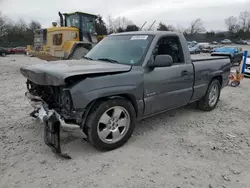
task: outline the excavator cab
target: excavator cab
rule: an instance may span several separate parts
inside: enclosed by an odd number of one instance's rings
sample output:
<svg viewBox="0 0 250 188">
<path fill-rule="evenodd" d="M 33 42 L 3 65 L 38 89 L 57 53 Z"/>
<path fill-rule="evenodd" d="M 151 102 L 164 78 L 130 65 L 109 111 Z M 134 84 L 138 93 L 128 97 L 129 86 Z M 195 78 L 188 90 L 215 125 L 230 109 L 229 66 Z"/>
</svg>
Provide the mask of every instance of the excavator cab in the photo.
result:
<svg viewBox="0 0 250 188">
<path fill-rule="evenodd" d="M 35 56 L 41 59 L 49 61 L 59 60 L 66 59 L 80 59 L 87 54 L 92 47 L 96 45 L 99 41 L 99 37 L 96 32 L 95 21 L 97 17 L 96 15 L 81 12 L 67 13 L 59 13 L 60 21 L 60 25 L 58 28 L 56 22 L 52 23 L 53 27 L 48 28 L 40 29 L 34 32 L 34 42 L 33 46 L 29 46 L 28 55 Z"/>
<path fill-rule="evenodd" d="M 94 44 L 98 43 L 97 36 L 95 28 L 95 21 L 97 17 L 96 15 L 81 12 L 67 13 L 63 13 L 63 14 L 59 12 L 60 22 L 61 27 L 75 27 L 79 29 L 79 37 L 80 41 L 88 42 Z"/>
</svg>

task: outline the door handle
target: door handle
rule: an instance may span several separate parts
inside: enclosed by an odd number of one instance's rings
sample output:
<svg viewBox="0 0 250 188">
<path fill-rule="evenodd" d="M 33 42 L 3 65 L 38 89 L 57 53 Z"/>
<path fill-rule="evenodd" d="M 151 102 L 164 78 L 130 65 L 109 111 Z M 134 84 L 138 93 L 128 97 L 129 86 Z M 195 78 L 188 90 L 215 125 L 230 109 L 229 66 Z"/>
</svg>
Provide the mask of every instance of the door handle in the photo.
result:
<svg viewBox="0 0 250 188">
<path fill-rule="evenodd" d="M 182 71 L 181 74 L 181 76 L 185 76 L 188 75 L 188 71 Z"/>
</svg>

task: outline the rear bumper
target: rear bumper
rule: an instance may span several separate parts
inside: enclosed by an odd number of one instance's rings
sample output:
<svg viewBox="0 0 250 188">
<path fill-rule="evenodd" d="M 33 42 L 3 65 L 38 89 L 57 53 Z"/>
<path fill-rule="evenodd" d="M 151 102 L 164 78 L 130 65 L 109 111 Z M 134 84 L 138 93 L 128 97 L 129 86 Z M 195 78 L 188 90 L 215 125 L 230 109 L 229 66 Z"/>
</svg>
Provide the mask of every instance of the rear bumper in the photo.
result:
<svg viewBox="0 0 250 188">
<path fill-rule="evenodd" d="M 244 72 L 244 76 L 249 77 L 250 77 L 250 70 Z"/>
</svg>

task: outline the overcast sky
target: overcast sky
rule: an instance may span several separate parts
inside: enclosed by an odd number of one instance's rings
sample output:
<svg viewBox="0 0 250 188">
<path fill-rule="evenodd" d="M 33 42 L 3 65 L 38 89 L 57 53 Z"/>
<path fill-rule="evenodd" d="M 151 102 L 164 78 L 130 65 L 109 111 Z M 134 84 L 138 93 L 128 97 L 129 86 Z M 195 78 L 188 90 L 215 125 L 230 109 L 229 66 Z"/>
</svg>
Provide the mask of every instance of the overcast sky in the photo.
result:
<svg viewBox="0 0 250 188">
<path fill-rule="evenodd" d="M 250 11 L 250 0 L 123 0 L 125 1 L 113 0 L 106 1 L 100 0 L 42 0 L 38 1 L 32 0 L 0 0 L 0 11 L 5 15 L 15 20 L 22 18 L 27 21 L 34 19 L 40 21 L 44 27 L 51 26 L 51 22 L 58 20 L 58 11 L 65 12 L 70 12 L 81 11 L 95 14 L 99 14 L 106 18 L 110 15 L 113 17 L 124 16 L 131 20 L 136 24 L 140 26 L 146 21 L 148 22 L 148 26 L 155 20 L 158 22 L 162 21 L 167 24 L 171 24 L 180 28 L 188 27 L 190 21 L 197 18 L 201 18 L 204 22 L 205 27 L 209 30 L 224 30 L 226 27 L 224 23 L 224 19 L 230 16 L 238 16 L 239 12 L 246 11 Z"/>
</svg>

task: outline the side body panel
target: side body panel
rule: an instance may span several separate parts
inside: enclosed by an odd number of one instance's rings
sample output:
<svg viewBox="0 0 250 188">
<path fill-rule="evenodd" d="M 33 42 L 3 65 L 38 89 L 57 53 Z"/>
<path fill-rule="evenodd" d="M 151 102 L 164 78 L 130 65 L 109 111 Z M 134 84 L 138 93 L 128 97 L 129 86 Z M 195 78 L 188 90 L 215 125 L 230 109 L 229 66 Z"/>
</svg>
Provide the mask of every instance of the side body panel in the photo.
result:
<svg viewBox="0 0 250 188">
<path fill-rule="evenodd" d="M 194 78 L 193 65 L 191 64 L 182 64 L 180 65 L 174 65 L 170 67 L 160 67 L 153 70 L 148 70 L 144 75 L 144 90 L 145 110 L 144 114 L 145 116 L 171 109 L 188 104 L 190 100 L 193 93 L 193 82 Z"/>
<path fill-rule="evenodd" d="M 190 55 L 187 43 L 183 35 L 176 33 L 171 35 L 164 35 L 156 36 L 153 41 L 146 57 L 147 59 L 143 66 L 145 70 L 144 75 L 144 97 L 145 107 L 144 116 L 148 116 L 157 113 L 179 107 L 188 104 L 192 96 L 193 92 L 194 72 L 193 65 L 191 61 Z M 162 37 L 178 37 L 183 54 L 184 58 L 184 62 L 176 64 L 174 64 L 170 67 L 159 67 L 152 69 L 147 67 L 148 62 L 153 61 L 152 54 L 158 42 Z"/>
<path fill-rule="evenodd" d="M 222 80 L 222 87 L 225 87 L 227 83 L 230 72 L 231 64 L 229 59 L 214 59 L 216 60 L 210 59 L 212 60 L 197 61 L 193 62 L 195 70 L 194 92 L 193 96 L 191 100 L 192 101 L 198 100 L 204 96 L 207 90 L 209 84 L 212 79 L 212 78 L 221 76 Z"/>
</svg>

